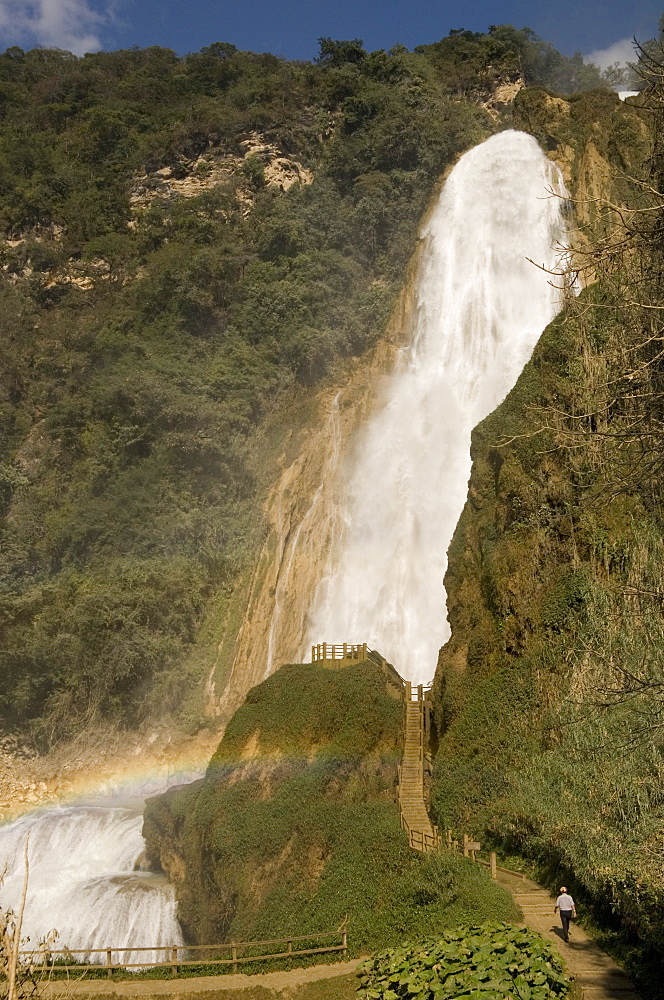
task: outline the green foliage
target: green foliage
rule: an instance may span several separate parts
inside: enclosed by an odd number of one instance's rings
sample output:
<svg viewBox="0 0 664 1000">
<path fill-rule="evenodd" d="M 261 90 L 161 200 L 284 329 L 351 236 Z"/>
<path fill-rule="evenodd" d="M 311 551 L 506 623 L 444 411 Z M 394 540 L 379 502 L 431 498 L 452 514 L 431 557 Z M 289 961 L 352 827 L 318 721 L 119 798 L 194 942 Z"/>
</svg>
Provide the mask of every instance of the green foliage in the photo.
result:
<svg viewBox="0 0 664 1000">
<path fill-rule="evenodd" d="M 663 804 L 662 785 L 664 531 L 662 527 L 661 400 L 661 321 L 653 305 L 661 301 L 661 204 L 648 201 L 640 184 L 630 193 L 619 170 L 606 200 L 631 198 L 633 223 L 607 236 L 607 213 L 587 213 L 595 280 L 546 331 L 512 393 L 474 432 L 470 496 L 451 548 L 447 581 L 453 633 L 436 678 L 435 699 L 441 738 L 432 794 L 439 824 L 473 830 L 503 850 L 532 859 L 551 888 L 568 883 L 646 995 L 661 996 L 663 894 L 661 889 Z M 514 109 L 551 148 L 562 138 L 579 156 L 591 126 L 594 147 L 609 163 L 632 162 L 634 171 L 653 148 L 652 172 L 661 170 L 661 112 L 654 114 L 654 137 L 636 114 L 622 112 L 611 95 L 596 91 L 573 98 L 564 110 L 542 90 L 521 93 Z M 661 82 L 654 83 L 651 98 L 661 106 Z"/>
<path fill-rule="evenodd" d="M 376 745 L 393 746 L 401 724 L 402 707 L 399 701 L 387 697 L 381 671 L 366 664 L 332 671 L 318 665 L 285 665 L 261 684 L 250 690 L 242 707 L 228 724 L 222 741 L 209 766 L 210 774 L 225 763 L 237 761 L 254 734 L 259 734 L 261 753 L 282 755 L 290 759 L 306 757 L 312 746 L 324 745 L 331 756 L 363 757 Z"/>
<path fill-rule="evenodd" d="M 0 511 L 0 609 L 8 668 L 0 676 L 0 714 L 5 724 L 29 724 L 41 738 L 57 738 L 97 713 L 133 723 L 150 711 L 149 686 L 175 692 L 177 671 L 203 654 L 197 639 L 208 609 L 237 629 L 237 594 L 263 533 L 261 503 L 274 472 L 271 455 L 256 455 L 261 424 L 283 400 L 326 377 L 345 358 L 368 349 L 384 327 L 416 239 L 417 227 L 439 174 L 461 151 L 487 136 L 494 127 L 483 111 L 442 97 L 426 60 L 403 49 L 367 54 L 359 43 L 323 41 L 318 64 L 292 63 L 218 42 L 182 59 L 162 47 L 76 56 L 55 50 L 8 50 L 0 59 L 3 120 L 0 126 L 0 256 L 13 284 L 2 286 L 0 320 Z M 314 171 L 314 183 L 284 192 L 266 183 L 267 153 L 242 156 L 242 142 L 251 131 Z M 232 164 L 219 182 L 194 197 L 159 197 L 164 175 L 209 183 L 214 162 Z M 146 566 L 159 566 L 165 621 L 146 607 L 138 579 Z M 205 639 L 211 650 L 223 639 L 220 625 Z M 84 613 L 67 604 L 90 592 Z M 177 627 L 167 611 L 172 598 L 178 610 Z M 129 195 L 136 188 L 145 200 L 138 208 Z M 160 601 L 149 585 L 151 610 Z"/>
<path fill-rule="evenodd" d="M 54 582 L 34 585 L 18 595 L 4 596 L 2 624 L 8 638 L 0 654 L 1 687 L 0 709 L 6 718 L 39 717 L 48 699 L 50 712 L 89 722 L 96 713 L 112 715 L 125 723 L 134 723 L 141 713 L 141 699 L 147 695 L 148 685 L 182 657 L 183 649 L 194 642 L 192 626 L 206 596 L 206 581 L 199 567 L 191 559 L 131 559 L 116 558 L 98 566 L 96 572 L 83 574 L 73 569 L 60 573 Z M 135 704 L 129 706 L 124 695 L 129 688 L 134 692 Z M 57 693 L 53 692 L 53 678 L 57 683 Z"/>
<path fill-rule="evenodd" d="M 0 56 L 0 231 L 0 262 L 10 280 L 0 291 L 0 536 L 0 605 L 6 650 L 27 649 L 0 678 L 0 713 L 4 724 L 25 725 L 56 738 L 96 711 L 135 721 L 151 709 L 144 693 L 158 676 L 161 690 L 176 688 L 164 677 L 200 657 L 199 630 L 212 606 L 219 622 L 235 622 L 239 590 L 263 533 L 262 501 L 273 474 L 272 455 L 260 454 L 255 442 L 267 417 L 286 400 L 336 371 L 345 359 L 369 349 L 384 328 L 416 242 L 417 228 L 440 174 L 461 152 L 490 135 L 496 126 L 474 98 L 520 65 L 523 52 L 541 44 L 533 35 L 502 27 L 482 36 L 463 32 L 413 53 L 401 46 L 369 53 L 358 40 L 321 39 L 320 59 L 311 64 L 246 52 L 219 41 L 183 58 L 162 47 L 74 56 L 58 50 L 11 48 Z M 164 597 L 193 583 L 192 600 L 181 607 L 179 639 L 144 610 L 125 562 L 133 557 L 141 567 L 157 559 L 165 579 Z M 267 152 L 244 156 L 246 135 L 251 134 L 312 170 L 314 183 L 283 191 L 266 181 Z M 84 623 L 61 605 L 87 586 L 97 595 L 98 624 L 88 607 L 87 637 L 71 638 Z M 123 631 L 106 629 L 103 608 L 108 604 L 134 623 L 129 661 Z M 163 197 L 165 177 L 204 184 L 196 197 Z M 203 658 L 220 642 L 233 646 L 220 623 Z M 76 692 L 67 714 L 56 709 L 72 685 Z M 75 668 L 65 668 L 59 649 L 70 651 Z M 81 663 L 103 648 L 99 665 Z M 109 678 L 98 685 L 95 670 Z"/>
<path fill-rule="evenodd" d="M 652 994 L 662 947 L 659 831 L 662 821 L 661 663 L 664 652 L 661 618 L 662 524 L 650 508 L 650 484 L 643 480 L 615 494 L 616 463 L 625 461 L 629 447 L 621 432 L 616 456 L 610 438 L 598 439 L 572 418 L 573 433 L 533 434 L 533 414 L 554 410 L 589 414 L 605 391 L 615 400 L 614 380 L 597 382 L 596 357 L 605 365 L 624 358 L 625 326 L 606 309 L 606 298 L 598 287 L 582 296 L 577 310 L 549 327 L 512 395 L 475 433 L 472 490 L 483 501 L 474 512 L 466 508 L 450 553 L 450 572 L 456 585 L 477 596 L 469 609 L 456 609 L 455 643 L 467 645 L 470 674 L 447 669 L 437 679 L 437 711 L 443 734 L 433 793 L 434 809 L 440 825 L 472 829 L 504 850 L 533 858 L 553 889 L 564 880 L 611 934 L 609 942 Z M 468 559 L 483 537 L 481 567 Z M 496 460 L 496 441 L 513 439 Z M 616 404 L 612 405 L 616 431 L 621 425 Z"/>
<path fill-rule="evenodd" d="M 427 56 L 435 66 L 444 86 L 462 95 L 477 95 L 485 93 L 496 83 L 522 76 L 528 86 L 542 86 L 561 93 L 570 94 L 607 85 L 596 66 L 584 63 L 581 52 L 567 58 L 528 28 L 517 29 L 511 25 L 492 25 L 487 34 L 460 29 L 452 30 L 447 37 L 431 45 L 417 47 L 415 51 Z"/>
<path fill-rule="evenodd" d="M 336 41 L 328 37 L 320 37 L 319 42 L 319 56 L 316 61 L 320 65 L 336 67 L 349 63 L 354 64 L 360 64 L 366 59 L 367 54 L 363 47 L 362 39 L 356 39 L 348 41 Z"/>
<path fill-rule="evenodd" d="M 382 952 L 368 960 L 360 970 L 361 985 L 357 995 L 365 1000 L 395 1000 L 413 998 L 424 1000 L 454 1000 L 458 997 L 467 997 L 471 1000 L 500 1000 L 509 995 L 525 1000 L 552 1000 L 569 994 L 569 983 L 563 974 L 563 962 L 553 947 L 535 932 L 501 923 L 489 923 L 474 927 L 459 927 L 417 944 L 404 944 L 393 950 Z"/>
<path fill-rule="evenodd" d="M 349 916 L 349 946 L 353 954 L 461 921 L 516 916 L 510 897 L 488 879 L 484 870 L 461 857 L 414 855 L 401 828 L 394 794 L 403 710 L 401 702 L 388 696 L 381 670 L 369 663 L 333 671 L 307 664 L 285 666 L 253 690 L 231 721 L 203 781 L 149 801 L 144 830 L 152 857 L 180 855 L 186 871 L 179 890 L 180 918 L 194 940 L 259 939 L 329 930 Z"/>
</svg>

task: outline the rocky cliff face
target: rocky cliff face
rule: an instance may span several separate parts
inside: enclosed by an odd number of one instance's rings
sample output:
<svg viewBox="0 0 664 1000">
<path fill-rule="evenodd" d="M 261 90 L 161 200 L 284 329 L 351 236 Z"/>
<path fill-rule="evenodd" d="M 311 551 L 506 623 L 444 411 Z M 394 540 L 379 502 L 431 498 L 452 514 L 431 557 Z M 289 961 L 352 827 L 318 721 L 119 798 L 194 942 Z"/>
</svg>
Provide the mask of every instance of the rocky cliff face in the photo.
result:
<svg viewBox="0 0 664 1000">
<path fill-rule="evenodd" d="M 561 170 L 571 198 L 569 244 L 577 250 L 576 263 L 582 268 L 581 283 L 587 284 L 594 280 L 594 272 L 585 256 L 592 241 L 622 227 L 624 221 L 623 210 L 635 199 L 635 189 L 628 178 L 641 176 L 653 147 L 648 115 L 642 108 L 621 102 L 616 94 L 606 91 L 583 92 L 568 99 L 553 95 L 541 88 L 527 88 L 515 95 L 513 107 L 513 124 L 534 136 Z"/>
<path fill-rule="evenodd" d="M 224 721 L 241 705 L 246 692 L 283 664 L 309 658 L 304 645 L 312 599 L 332 551 L 344 502 L 356 434 L 380 400 L 383 383 L 392 370 L 399 347 L 409 339 L 414 318 L 413 280 L 418 258 L 417 252 L 383 338 L 366 356 L 355 359 L 314 396 L 294 399 L 281 411 L 266 432 L 260 446 L 269 457 L 272 481 L 264 508 L 267 530 L 250 578 L 241 582 L 234 598 L 238 624 L 228 623 L 207 679 L 206 714 Z M 343 641 L 343 637 L 321 637 L 321 641 Z"/>
</svg>

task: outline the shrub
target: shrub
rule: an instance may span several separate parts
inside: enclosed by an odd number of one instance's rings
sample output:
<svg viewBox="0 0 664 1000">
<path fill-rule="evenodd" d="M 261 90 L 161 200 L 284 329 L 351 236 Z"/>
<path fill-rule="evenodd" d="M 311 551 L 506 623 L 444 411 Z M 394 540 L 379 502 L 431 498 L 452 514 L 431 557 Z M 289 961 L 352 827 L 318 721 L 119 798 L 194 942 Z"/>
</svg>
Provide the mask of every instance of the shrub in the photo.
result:
<svg viewBox="0 0 664 1000">
<path fill-rule="evenodd" d="M 563 964 L 561 959 L 541 936 L 526 928 L 519 928 L 503 923 L 487 923 L 476 927 L 458 928 L 444 932 L 441 936 L 379 953 L 365 963 L 360 970 L 361 985 L 357 995 L 374 1000 L 405 1000 L 416 997 L 420 1000 L 445 1000 L 466 997 L 470 1000 L 503 1000 L 507 996 L 528 1000 L 551 1000 L 568 996 L 569 982 L 563 975 Z"/>
</svg>

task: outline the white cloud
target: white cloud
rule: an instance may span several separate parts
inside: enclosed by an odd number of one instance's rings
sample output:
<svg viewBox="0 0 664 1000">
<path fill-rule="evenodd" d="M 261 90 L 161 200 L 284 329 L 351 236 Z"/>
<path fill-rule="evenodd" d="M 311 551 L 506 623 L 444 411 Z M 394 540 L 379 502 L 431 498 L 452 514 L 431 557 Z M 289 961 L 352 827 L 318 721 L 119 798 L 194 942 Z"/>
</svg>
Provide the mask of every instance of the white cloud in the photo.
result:
<svg viewBox="0 0 664 1000">
<path fill-rule="evenodd" d="M 92 9 L 88 0 L 0 0 L 0 45 L 7 46 L 12 44 L 33 45 L 65 49 L 79 55 L 100 49 L 102 45 L 98 33 L 106 18 Z"/>
<path fill-rule="evenodd" d="M 636 62 L 637 58 L 635 54 L 634 41 L 630 38 L 625 38 L 611 45 L 604 49 L 599 49 L 589 53 L 583 57 L 585 61 L 593 63 L 603 70 L 616 63 L 623 65 L 629 62 Z"/>
</svg>

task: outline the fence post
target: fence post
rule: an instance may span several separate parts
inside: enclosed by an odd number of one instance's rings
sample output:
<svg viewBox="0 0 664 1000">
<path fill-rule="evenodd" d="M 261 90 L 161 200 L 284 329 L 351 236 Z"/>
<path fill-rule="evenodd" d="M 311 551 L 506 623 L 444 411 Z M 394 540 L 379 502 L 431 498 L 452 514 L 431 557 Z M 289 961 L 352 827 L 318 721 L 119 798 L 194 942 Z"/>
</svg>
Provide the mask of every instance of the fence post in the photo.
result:
<svg viewBox="0 0 664 1000">
<path fill-rule="evenodd" d="M 288 939 L 287 942 L 287 953 L 290 955 L 292 952 L 292 939 Z"/>
<path fill-rule="evenodd" d="M 347 936 L 347 922 L 344 922 L 342 934 L 343 953 L 345 959 L 349 958 L 348 957 Z"/>
<path fill-rule="evenodd" d="M 173 946 L 171 954 L 171 960 L 172 964 L 171 969 L 173 977 L 177 977 L 178 973 L 177 956 L 178 958 L 178 950 L 177 946 Z"/>
<path fill-rule="evenodd" d="M 469 837 L 465 832 L 462 839 L 463 849 L 463 857 L 469 857 L 468 845 Z"/>
<path fill-rule="evenodd" d="M 490 854 L 490 871 L 492 880 L 497 880 L 497 865 L 496 852 L 491 851 Z"/>
<path fill-rule="evenodd" d="M 111 979 L 113 974 L 112 959 L 112 950 L 107 948 L 107 976 Z"/>
<path fill-rule="evenodd" d="M 322 659 L 325 660 L 327 659 L 327 643 L 324 642 L 322 645 Z"/>
<path fill-rule="evenodd" d="M 446 838 L 447 846 L 448 850 L 452 851 L 452 847 L 453 835 L 452 830 L 448 829 L 446 832 Z"/>
<path fill-rule="evenodd" d="M 316 646 L 312 644 L 311 651 L 311 663 L 315 662 L 316 658 Z"/>
<path fill-rule="evenodd" d="M 237 974 L 237 947 L 236 943 L 232 942 L 232 952 L 233 972 Z"/>
</svg>

